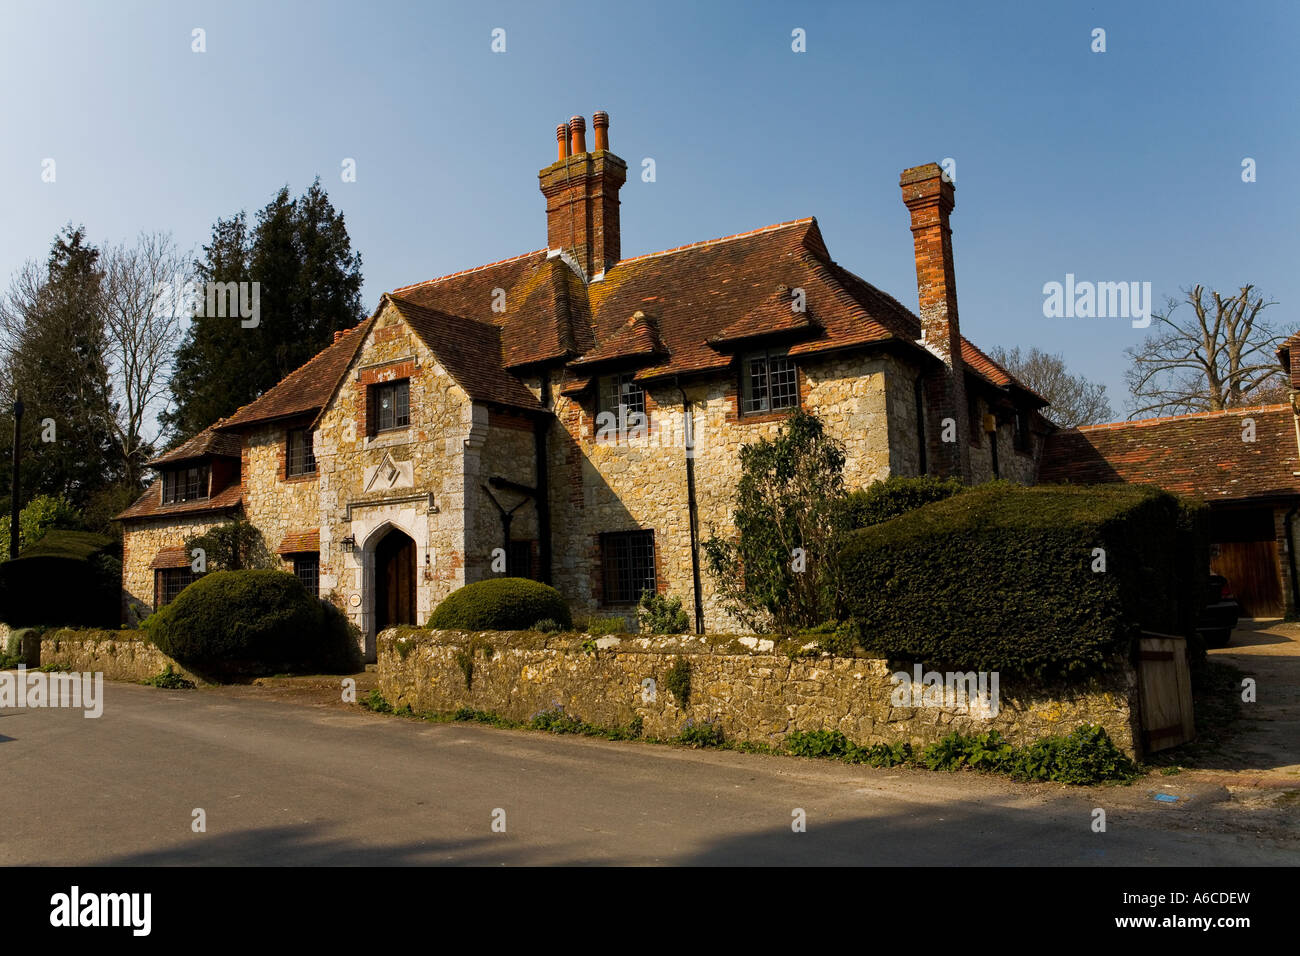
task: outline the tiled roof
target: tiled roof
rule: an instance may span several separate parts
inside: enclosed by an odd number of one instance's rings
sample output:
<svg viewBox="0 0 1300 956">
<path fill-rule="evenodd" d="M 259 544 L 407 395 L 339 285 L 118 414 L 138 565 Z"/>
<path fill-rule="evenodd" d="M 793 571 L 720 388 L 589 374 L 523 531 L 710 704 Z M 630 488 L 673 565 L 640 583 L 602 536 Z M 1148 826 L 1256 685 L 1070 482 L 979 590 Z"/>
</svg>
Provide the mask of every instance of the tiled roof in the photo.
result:
<svg viewBox="0 0 1300 956">
<path fill-rule="evenodd" d="M 708 342 L 729 328 L 734 335 L 738 323 L 755 314 L 764 316 L 777 287 L 803 288 L 806 305 L 820 327 L 817 333 L 791 346 L 790 352 L 796 355 L 849 346 L 900 340 L 911 346 L 919 334 L 919 321 L 899 304 L 829 261 L 815 219 L 802 219 L 743 234 L 622 261 L 588 287 L 597 342 L 612 334 L 625 316 L 640 308 L 656 320 L 662 340 L 671 353 L 666 361 L 637 374 L 642 381 L 666 375 L 723 369 L 733 357 Z"/>
<path fill-rule="evenodd" d="M 608 337 L 594 348 L 570 363 L 570 367 L 580 367 L 622 358 L 649 358 L 666 351 L 659 338 L 656 323 L 639 310 L 627 320 L 623 327 Z"/>
<path fill-rule="evenodd" d="M 420 306 L 501 328 L 501 360 L 507 368 L 573 357 L 593 346 L 582 282 L 559 257 L 549 257 L 544 249 L 491 264 L 392 291 L 392 296 Z"/>
<path fill-rule="evenodd" d="M 148 464 L 153 467 L 201 458 L 208 456 L 215 456 L 240 458 L 242 442 L 239 435 L 219 432 L 209 427 L 178 447 L 151 460 Z"/>
<path fill-rule="evenodd" d="M 1203 498 L 1208 501 L 1300 495 L 1300 478 L 1293 473 L 1300 469 L 1293 416 L 1290 406 L 1276 405 L 1108 424 L 1058 431 L 1047 438 L 1039 473 L 1040 482 L 1089 484 L 1121 481 L 1156 485 L 1176 493 Z M 1255 422 L 1255 442 L 1244 441 L 1248 418 Z"/>
<path fill-rule="evenodd" d="M 443 366 L 472 399 L 530 410 L 539 410 L 541 406 L 536 398 L 519 379 L 503 368 L 501 358 L 502 353 L 501 330 L 492 324 L 479 322 L 417 305 L 390 294 L 387 298 L 408 324 L 433 352 Z"/>
<path fill-rule="evenodd" d="M 919 337 L 920 321 L 897 301 L 830 261 L 815 220 L 808 218 L 622 260 L 586 287 L 560 257 L 538 251 L 393 291 L 402 300 L 501 327 L 503 360 L 507 367 L 604 353 L 608 343 L 622 332 L 630 317 L 640 310 L 651 320 L 667 353 L 665 360 L 641 372 L 642 378 L 727 367 L 732 356 L 710 346 L 706 340 L 728 330 L 733 334 L 749 315 L 761 316 L 778 286 L 804 289 L 808 308 L 823 328 L 817 335 L 792 347 L 795 354 L 896 339 L 912 343 Z M 504 291 L 505 312 L 494 311 L 493 304 L 502 300 L 495 290 Z"/>
<path fill-rule="evenodd" d="M 187 567 L 192 564 L 184 546 L 162 548 L 157 553 L 149 566 L 152 569 L 166 569 Z"/>
<path fill-rule="evenodd" d="M 242 486 L 236 482 L 209 499 L 167 504 L 161 504 L 161 480 L 154 482 L 131 506 L 116 516 L 116 520 L 135 520 L 159 517 L 181 516 L 234 509 L 240 506 L 242 499 Z"/>
<path fill-rule="evenodd" d="M 815 327 L 806 308 L 796 311 L 793 290 L 782 285 L 747 314 L 719 331 L 709 339 L 709 344 L 720 348 L 762 337 L 798 332 L 813 332 Z"/>
<path fill-rule="evenodd" d="M 313 530 L 291 533 L 284 538 L 277 549 L 277 554 L 286 554 L 316 552 L 320 551 L 320 533 L 318 528 Z"/>
<path fill-rule="evenodd" d="M 256 423 L 318 411 L 328 402 L 340 382 L 374 320 L 373 315 L 348 331 L 302 366 L 252 402 L 243 406 L 230 416 L 211 426 L 219 430 L 231 430 Z"/>
<path fill-rule="evenodd" d="M 963 336 L 962 340 L 962 357 L 965 365 L 990 383 L 1001 388 L 1017 387 L 1035 398 L 1044 406 L 1049 404 L 1046 399 L 1016 379 L 1005 369 Z"/>
<path fill-rule="evenodd" d="M 472 397 L 514 407 L 536 410 L 539 403 L 512 373 L 540 363 L 574 363 L 580 377 L 560 386 L 566 394 L 582 389 L 587 366 L 622 356 L 648 360 L 636 375 L 642 382 L 671 375 L 722 371 L 731 364 L 735 345 L 757 335 L 791 333 L 789 351 L 797 356 L 844 348 L 895 343 L 920 355 L 920 319 L 900 302 L 831 260 L 815 220 L 809 217 L 623 260 L 586 285 L 561 255 L 539 250 L 398 289 L 387 296 Z M 329 401 L 374 319 L 374 315 L 249 405 L 212 427 L 219 431 L 320 410 Z M 973 372 L 1002 388 L 1015 383 L 1011 375 L 966 341 L 962 349 Z M 807 312 L 790 311 L 779 287 L 803 290 Z"/>
</svg>

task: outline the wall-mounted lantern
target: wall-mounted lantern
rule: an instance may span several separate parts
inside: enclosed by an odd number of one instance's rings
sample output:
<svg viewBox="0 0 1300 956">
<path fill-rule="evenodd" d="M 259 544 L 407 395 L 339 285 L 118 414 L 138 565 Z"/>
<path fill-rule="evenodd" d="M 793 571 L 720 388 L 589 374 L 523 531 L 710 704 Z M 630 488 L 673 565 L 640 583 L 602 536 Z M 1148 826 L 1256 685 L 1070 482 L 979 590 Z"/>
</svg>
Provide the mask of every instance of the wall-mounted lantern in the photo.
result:
<svg viewBox="0 0 1300 956">
<path fill-rule="evenodd" d="M 348 535 L 341 540 L 340 545 L 341 551 L 344 553 L 352 553 L 354 549 L 355 543 L 354 536 Z"/>
</svg>

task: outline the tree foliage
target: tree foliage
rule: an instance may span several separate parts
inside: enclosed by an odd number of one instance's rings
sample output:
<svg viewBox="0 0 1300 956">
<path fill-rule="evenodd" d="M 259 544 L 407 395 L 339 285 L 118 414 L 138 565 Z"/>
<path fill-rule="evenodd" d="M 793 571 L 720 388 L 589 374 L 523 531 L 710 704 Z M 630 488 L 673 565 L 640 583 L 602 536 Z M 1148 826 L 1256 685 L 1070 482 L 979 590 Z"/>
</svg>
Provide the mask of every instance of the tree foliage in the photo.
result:
<svg viewBox="0 0 1300 956">
<path fill-rule="evenodd" d="M 259 212 L 251 229 L 244 213 L 216 221 L 202 260 L 194 264 L 198 282 L 258 282 L 259 314 L 256 327 L 247 327 L 237 318 L 204 315 L 193 317 L 177 352 L 170 388 L 173 407 L 160 416 L 177 444 L 259 396 L 332 342 L 334 332 L 352 327 L 361 317 L 361 257 L 353 252 L 342 214 L 334 209 L 318 178 L 304 194 L 293 200 L 286 186 Z"/>
<path fill-rule="evenodd" d="M 84 228 L 68 226 L 56 236 L 44 267 L 29 262 L 15 278 L 0 307 L 0 351 L 3 355 L 5 397 L 0 432 L 13 435 L 12 396 L 17 390 L 24 402 L 22 483 L 24 495 L 45 494 L 64 497 L 77 507 L 84 507 L 98 491 L 120 480 L 123 470 L 115 439 L 107 354 L 103 276 L 99 250 L 87 242 Z M 12 480 L 7 456 L 3 456 L 6 495 Z"/>
<path fill-rule="evenodd" d="M 735 537 L 720 537 L 715 531 L 703 545 L 707 563 L 728 612 L 744 625 L 760 631 L 774 630 L 784 634 L 811 627 L 837 615 L 840 589 L 835 554 L 844 523 L 844 447 L 825 434 L 820 419 L 801 410 L 791 413 L 777 436 L 741 447 L 741 472 L 734 503 Z"/>
<path fill-rule="evenodd" d="M 186 553 L 192 555 L 195 549 L 202 549 L 207 571 L 229 571 L 267 569 L 276 569 L 279 565 L 256 526 L 243 517 L 211 527 L 204 533 L 188 538 L 185 542 Z"/>
</svg>

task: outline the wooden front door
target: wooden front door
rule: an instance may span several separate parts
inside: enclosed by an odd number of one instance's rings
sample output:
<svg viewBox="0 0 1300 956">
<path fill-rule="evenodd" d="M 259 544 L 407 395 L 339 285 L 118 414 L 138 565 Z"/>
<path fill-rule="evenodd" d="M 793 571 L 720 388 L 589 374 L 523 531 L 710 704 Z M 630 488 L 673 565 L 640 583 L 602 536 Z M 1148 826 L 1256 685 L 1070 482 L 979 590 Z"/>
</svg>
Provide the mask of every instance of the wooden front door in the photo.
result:
<svg viewBox="0 0 1300 956">
<path fill-rule="evenodd" d="M 415 624 L 416 602 L 415 593 L 416 548 L 414 540 L 400 531 L 392 530 L 380 542 L 375 551 L 375 573 L 376 589 L 375 600 L 376 632 L 397 624 Z"/>
</svg>

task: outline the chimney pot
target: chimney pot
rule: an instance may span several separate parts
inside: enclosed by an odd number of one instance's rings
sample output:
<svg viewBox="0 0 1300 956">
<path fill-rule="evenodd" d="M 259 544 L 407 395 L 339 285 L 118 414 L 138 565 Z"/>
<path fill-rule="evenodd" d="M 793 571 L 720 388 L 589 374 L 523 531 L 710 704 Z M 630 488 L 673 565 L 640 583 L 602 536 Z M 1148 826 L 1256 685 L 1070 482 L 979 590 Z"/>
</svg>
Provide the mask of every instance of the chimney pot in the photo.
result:
<svg viewBox="0 0 1300 956">
<path fill-rule="evenodd" d="M 585 139 L 586 121 L 580 116 L 575 116 L 566 124 L 557 128 L 557 146 L 561 146 L 560 159 L 539 171 L 539 186 L 546 200 L 547 250 L 566 251 L 585 280 L 601 274 L 622 259 L 619 226 L 619 191 L 626 181 L 627 163 L 608 150 L 608 115 L 602 111 L 595 114 L 593 121 L 596 131 L 596 149 L 588 154 Z M 568 133 L 568 147 L 563 147 L 563 136 Z"/>
<path fill-rule="evenodd" d="M 561 124 L 556 127 L 557 153 L 557 161 L 565 159 L 569 154 L 569 129 L 568 124 Z"/>
<path fill-rule="evenodd" d="M 346 330 L 336 330 L 333 334 L 333 342 L 337 343 L 346 333 Z"/>
<path fill-rule="evenodd" d="M 581 116 L 573 116 L 569 122 L 572 155 L 579 155 L 587 152 L 585 134 L 586 126 L 585 119 Z"/>
</svg>

